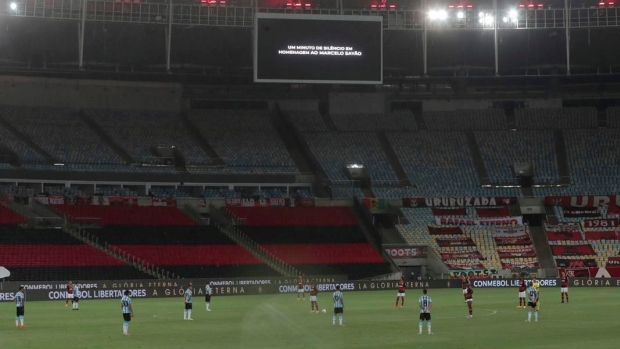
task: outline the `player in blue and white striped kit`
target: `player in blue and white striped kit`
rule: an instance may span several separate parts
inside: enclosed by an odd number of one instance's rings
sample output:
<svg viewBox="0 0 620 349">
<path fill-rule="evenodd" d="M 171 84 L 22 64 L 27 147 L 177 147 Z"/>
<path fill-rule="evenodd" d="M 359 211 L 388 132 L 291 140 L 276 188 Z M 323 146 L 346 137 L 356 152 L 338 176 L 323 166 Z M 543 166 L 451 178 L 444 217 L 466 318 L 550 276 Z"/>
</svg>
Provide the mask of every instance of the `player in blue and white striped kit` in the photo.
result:
<svg viewBox="0 0 620 349">
<path fill-rule="evenodd" d="M 539 321 L 538 320 L 538 312 L 539 312 L 538 308 L 539 294 L 534 283 L 530 283 L 529 287 L 527 288 L 526 293 L 528 297 L 528 305 L 530 308 L 528 311 L 528 317 L 526 321 L 527 322 L 531 322 L 531 317 L 533 312 L 534 314 L 535 322 Z"/>
<path fill-rule="evenodd" d="M 423 295 L 419 299 L 420 314 L 419 321 L 419 333 L 421 336 L 423 327 L 423 323 L 426 319 L 427 325 L 428 334 L 432 334 L 431 329 L 431 313 L 430 313 L 432 306 L 432 299 L 427 294 L 427 290 L 423 288 Z"/>
<path fill-rule="evenodd" d="M 184 293 L 184 301 L 185 305 L 184 316 L 184 320 L 193 320 L 191 317 L 193 301 L 193 285 L 189 284 Z"/>
<path fill-rule="evenodd" d="M 24 323 L 25 305 L 25 300 L 24 287 L 20 286 L 18 291 L 15 295 L 14 302 L 15 300 L 16 308 L 16 315 L 15 319 L 16 327 L 24 328 L 26 327 Z"/>
<path fill-rule="evenodd" d="M 72 307 L 73 310 L 79 310 L 79 300 L 81 296 L 80 293 L 79 287 L 77 282 L 76 282 L 73 287 L 74 297 Z"/>
<path fill-rule="evenodd" d="M 129 290 L 125 290 L 123 296 L 121 300 L 121 307 L 123 315 L 123 333 L 125 336 L 129 336 L 128 330 L 129 324 L 133 316 L 133 309 Z"/>
<path fill-rule="evenodd" d="M 332 325 L 335 325 L 336 320 L 336 316 L 338 316 L 339 320 L 339 326 L 344 326 L 343 321 L 343 311 L 344 307 L 343 294 L 340 290 L 340 285 L 336 285 L 336 290 L 333 294 L 334 309 L 334 313 L 332 321 Z"/>
</svg>

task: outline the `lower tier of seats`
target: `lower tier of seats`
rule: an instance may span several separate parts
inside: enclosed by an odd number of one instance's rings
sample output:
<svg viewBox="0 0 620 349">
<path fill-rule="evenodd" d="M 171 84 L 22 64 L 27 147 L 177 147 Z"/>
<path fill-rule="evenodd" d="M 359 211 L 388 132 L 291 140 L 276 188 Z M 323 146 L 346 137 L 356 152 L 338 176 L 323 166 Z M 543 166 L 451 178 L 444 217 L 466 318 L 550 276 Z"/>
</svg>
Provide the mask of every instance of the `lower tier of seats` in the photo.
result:
<svg viewBox="0 0 620 349">
<path fill-rule="evenodd" d="M 131 266 L 108 266 L 86 267 L 50 267 L 41 266 L 37 267 L 6 267 L 12 274 L 6 281 L 66 281 L 81 282 L 89 280 L 114 280 L 143 279 L 152 278 L 150 275 L 146 274 Z"/>
<path fill-rule="evenodd" d="M 382 256 L 368 243 L 356 243 L 354 244 L 269 244 L 261 245 L 264 249 L 273 254 L 285 262 L 292 264 L 369 264 L 376 263 L 380 264 L 385 262 Z"/>
<path fill-rule="evenodd" d="M 305 275 L 347 275 L 349 280 L 358 280 L 380 275 L 388 274 L 392 272 L 388 263 L 373 263 L 371 264 L 293 264 L 294 267 Z"/>
<path fill-rule="evenodd" d="M 249 264 L 247 265 L 222 265 L 218 266 L 210 265 L 176 265 L 172 266 L 164 265 L 159 266 L 171 274 L 174 273 L 175 277 L 177 275 L 184 279 L 193 278 L 225 278 L 248 277 L 276 277 L 283 276 L 265 264 Z"/>
<path fill-rule="evenodd" d="M 57 245 L 41 244 L 37 245 L 13 244 L 14 245 L 7 244 L 5 245 L 0 245 L 0 265 L 8 268 L 11 267 L 92 267 L 115 266 L 125 266 L 126 263 L 107 254 L 89 245 L 82 244 L 80 245 Z"/>
<path fill-rule="evenodd" d="M 259 264 L 262 262 L 238 245 L 223 245 L 218 245 L 114 245 L 110 247 L 119 249 L 141 259 L 150 264 L 158 266 L 189 265 L 200 265 L 211 266 L 234 265 Z"/>
<path fill-rule="evenodd" d="M 358 226 L 335 226 L 327 227 L 305 226 L 271 227 L 256 227 L 240 226 L 241 230 L 250 238 L 259 243 L 279 244 L 290 243 L 348 243 L 367 242 L 366 238 L 361 230 Z"/>
</svg>

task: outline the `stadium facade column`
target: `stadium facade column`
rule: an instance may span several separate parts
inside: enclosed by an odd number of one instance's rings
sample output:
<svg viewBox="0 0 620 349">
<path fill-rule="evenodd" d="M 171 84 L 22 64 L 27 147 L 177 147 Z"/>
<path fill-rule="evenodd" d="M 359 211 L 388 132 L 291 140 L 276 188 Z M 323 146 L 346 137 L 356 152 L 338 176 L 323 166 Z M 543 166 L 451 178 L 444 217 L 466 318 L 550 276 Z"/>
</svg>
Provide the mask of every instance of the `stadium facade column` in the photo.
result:
<svg viewBox="0 0 620 349">
<path fill-rule="evenodd" d="M 78 36 L 79 44 L 78 42 L 79 52 L 79 69 L 82 70 L 83 68 L 83 60 L 84 44 L 85 28 L 86 18 L 87 4 L 87 0 L 82 0 L 81 7 L 81 20 L 78 32 Z"/>
<path fill-rule="evenodd" d="M 566 69 L 567 75 L 571 75 L 570 68 L 570 7 L 569 0 L 564 0 L 565 10 L 565 25 L 566 47 L 566 64 L 567 68 Z"/>
<path fill-rule="evenodd" d="M 426 0 L 422 0 L 422 10 L 423 16 L 422 20 L 423 26 L 423 35 L 422 39 L 423 47 L 422 45 L 423 63 L 423 76 L 426 77 L 427 75 L 427 37 L 428 33 L 427 22 L 428 18 L 427 13 L 428 10 L 426 4 Z"/>
<path fill-rule="evenodd" d="M 166 70 L 169 74 L 170 73 L 171 57 L 171 42 L 172 38 L 171 34 L 172 30 L 173 14 L 173 0 L 169 0 L 168 9 L 168 15 L 167 28 L 165 33 L 166 35 Z"/>
<path fill-rule="evenodd" d="M 499 16 L 497 4 L 497 0 L 493 0 L 494 23 L 494 52 L 495 72 L 495 76 L 499 76 L 499 69 L 498 44 L 498 26 Z"/>
</svg>

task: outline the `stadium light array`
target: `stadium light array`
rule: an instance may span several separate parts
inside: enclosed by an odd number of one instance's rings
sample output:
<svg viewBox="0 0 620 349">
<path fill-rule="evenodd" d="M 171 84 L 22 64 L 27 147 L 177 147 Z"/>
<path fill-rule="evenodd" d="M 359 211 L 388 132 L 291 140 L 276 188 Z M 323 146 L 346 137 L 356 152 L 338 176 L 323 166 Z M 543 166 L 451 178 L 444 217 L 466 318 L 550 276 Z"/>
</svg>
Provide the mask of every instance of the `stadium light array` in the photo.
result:
<svg viewBox="0 0 620 349">
<path fill-rule="evenodd" d="M 311 8 L 312 6 L 313 5 L 309 3 L 295 2 L 287 2 L 286 5 L 286 7 L 291 8 Z"/>
<path fill-rule="evenodd" d="M 517 24 L 516 23 L 518 22 L 518 13 L 515 9 L 511 9 L 507 12 L 509 13 L 501 19 L 504 23 L 508 23 L 508 22 Z"/>
<path fill-rule="evenodd" d="M 214 6 L 218 5 L 223 6 L 224 6 L 227 4 L 226 0 L 201 0 L 201 4 L 205 5 Z"/>
<path fill-rule="evenodd" d="M 430 10 L 428 15 L 430 20 L 433 21 L 443 21 L 447 19 L 448 17 L 448 15 L 447 11 L 443 10 Z"/>
<path fill-rule="evenodd" d="M 479 15 L 479 23 L 483 25 L 485 27 L 493 27 L 495 19 L 492 13 L 484 12 L 480 12 Z"/>
</svg>

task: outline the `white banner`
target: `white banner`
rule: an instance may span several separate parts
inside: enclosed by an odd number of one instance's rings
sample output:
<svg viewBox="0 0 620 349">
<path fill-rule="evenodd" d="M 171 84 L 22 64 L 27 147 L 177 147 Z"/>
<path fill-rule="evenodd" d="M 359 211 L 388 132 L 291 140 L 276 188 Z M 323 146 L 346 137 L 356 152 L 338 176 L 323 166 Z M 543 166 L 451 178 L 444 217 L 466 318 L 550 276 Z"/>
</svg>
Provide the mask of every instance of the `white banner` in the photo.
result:
<svg viewBox="0 0 620 349">
<path fill-rule="evenodd" d="M 550 224 L 546 222 L 545 223 L 545 230 L 548 231 L 560 232 L 563 231 L 581 231 L 581 226 L 579 222 L 561 222 L 557 224 Z"/>
<path fill-rule="evenodd" d="M 519 226 L 515 227 L 495 227 L 494 230 L 494 236 L 498 236 L 509 237 L 525 235 L 526 233 L 526 227 L 524 226 Z"/>
<path fill-rule="evenodd" d="M 515 226 L 522 225 L 523 221 L 521 216 L 501 218 L 490 218 L 472 219 L 456 217 L 447 217 L 441 216 L 439 217 L 435 217 L 435 223 L 438 225 L 490 225 L 511 226 Z"/>
</svg>

